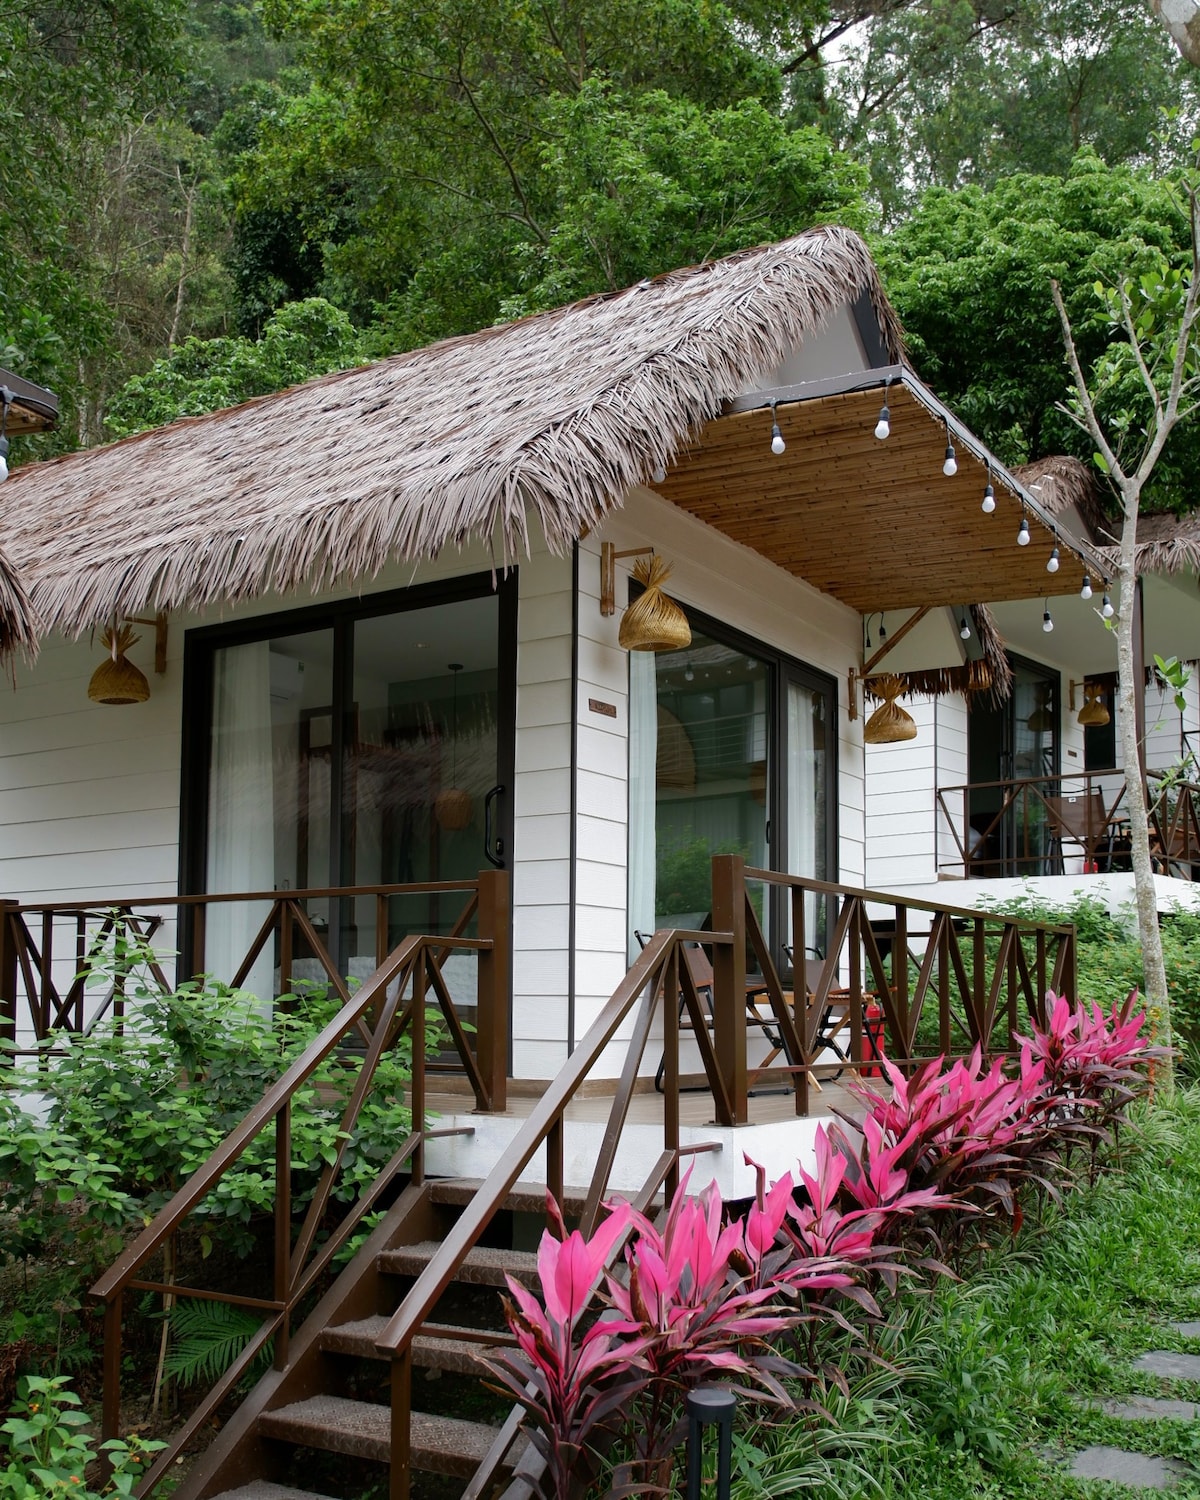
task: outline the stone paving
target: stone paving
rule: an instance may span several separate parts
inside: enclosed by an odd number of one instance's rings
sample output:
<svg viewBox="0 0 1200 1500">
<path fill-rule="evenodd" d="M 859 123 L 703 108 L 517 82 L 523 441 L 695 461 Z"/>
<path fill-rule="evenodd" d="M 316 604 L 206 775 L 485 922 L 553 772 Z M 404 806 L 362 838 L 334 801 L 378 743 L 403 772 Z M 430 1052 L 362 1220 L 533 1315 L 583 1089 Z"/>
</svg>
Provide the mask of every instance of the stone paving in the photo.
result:
<svg viewBox="0 0 1200 1500">
<path fill-rule="evenodd" d="M 1189 1472 L 1187 1466 L 1177 1460 L 1128 1451 L 1114 1446 L 1096 1444 L 1070 1455 L 1069 1472 L 1073 1478 L 1106 1480 L 1148 1490 L 1169 1490 Z M 1130 1395 L 1123 1398 L 1110 1398 L 1099 1403 L 1101 1410 L 1108 1416 L 1127 1421 L 1153 1422 L 1169 1418 L 1190 1421 L 1200 1419 L 1200 1403 L 1169 1396 L 1154 1397 Z M 1153 1349 L 1134 1362 L 1133 1369 L 1167 1381 L 1200 1381 L 1200 1355 Z M 1170 1327 L 1183 1338 L 1200 1340 L 1200 1320 L 1171 1323 Z"/>
</svg>

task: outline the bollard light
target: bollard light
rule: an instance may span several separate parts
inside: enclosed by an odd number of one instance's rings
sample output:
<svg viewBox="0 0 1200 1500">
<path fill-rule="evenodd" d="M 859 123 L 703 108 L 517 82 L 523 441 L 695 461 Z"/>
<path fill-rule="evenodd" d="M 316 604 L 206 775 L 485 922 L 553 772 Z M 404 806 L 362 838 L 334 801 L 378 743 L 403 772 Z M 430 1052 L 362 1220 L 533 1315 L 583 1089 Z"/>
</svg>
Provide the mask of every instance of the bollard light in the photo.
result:
<svg viewBox="0 0 1200 1500">
<path fill-rule="evenodd" d="M 703 1436 L 704 1428 L 714 1423 L 718 1424 L 717 1500 L 728 1500 L 731 1489 L 732 1428 L 737 1402 L 736 1392 L 730 1386 L 697 1386 L 686 1398 L 688 1421 L 687 1481 L 686 1492 L 687 1500 L 700 1500 Z"/>
</svg>

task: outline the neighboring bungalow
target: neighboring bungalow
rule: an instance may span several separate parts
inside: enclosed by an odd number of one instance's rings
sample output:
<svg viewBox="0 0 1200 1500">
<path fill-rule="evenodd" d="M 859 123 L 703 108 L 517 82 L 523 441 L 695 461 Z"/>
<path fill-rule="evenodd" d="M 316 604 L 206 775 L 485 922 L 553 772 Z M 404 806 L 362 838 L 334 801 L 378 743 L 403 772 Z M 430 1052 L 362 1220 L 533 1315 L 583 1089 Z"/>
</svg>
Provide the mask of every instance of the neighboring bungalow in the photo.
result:
<svg viewBox="0 0 1200 1500">
<path fill-rule="evenodd" d="M 953 895 L 963 905 L 984 905 L 1032 891 L 1052 901 L 1069 902 L 1077 891 L 1100 896 L 1114 909 L 1133 901 L 1120 743 L 1115 635 L 1104 627 L 1105 582 L 1093 576 L 1087 607 L 1053 608 L 1049 631 L 1041 612 L 1024 601 L 996 601 L 989 609 L 1012 671 L 1008 694 L 965 693 L 904 670 L 937 651 L 928 626 L 924 639 L 915 630 L 890 664 L 911 692 L 904 705 L 918 729 L 913 740 L 867 746 L 868 884 L 887 891 L 946 896 L 945 881 L 969 881 Z M 1194 666 L 1200 658 L 1200 536 L 1195 518 L 1155 515 L 1138 519 L 1139 608 L 1135 626 L 1135 649 L 1144 683 L 1138 706 L 1160 904 L 1200 908 L 1200 832 L 1196 753 L 1200 748 L 1200 688 Z M 1017 471 L 1053 516 L 1062 535 L 1085 539 L 1112 564 L 1117 538 L 1101 507 L 1094 478 L 1082 462 L 1060 457 L 1040 461 Z M 1191 664 L 1183 712 L 1153 665 L 1154 655 Z"/>
<path fill-rule="evenodd" d="M 864 619 L 1016 598 L 1039 620 L 1047 590 L 1089 622 L 1078 580 L 1102 567 L 1091 547 L 1059 535 L 1062 571 L 1045 573 L 1056 524 L 1044 504 L 958 424 L 905 363 L 901 332 L 862 241 L 844 229 L 824 229 L 207 415 L 21 470 L 6 486 L 10 548 L 45 626 L 41 657 L 0 700 L 0 893 L 27 905 L 21 982 L 35 990 L 38 972 L 65 974 L 41 1014 L 85 1017 L 86 997 L 62 1001 L 81 962 L 84 918 L 64 903 L 102 913 L 117 897 L 156 897 L 165 916 L 154 941 L 266 997 L 296 977 L 365 976 L 403 933 L 452 931 L 459 908 L 428 884 L 470 880 L 490 863 L 512 872 L 511 1078 L 534 1090 L 556 1075 L 655 927 L 700 927 L 711 913 L 710 855 L 735 854 L 749 866 L 857 888 L 868 875 L 862 681 Z M 859 975 L 825 894 L 758 887 L 754 899 L 777 972 L 790 975 L 795 948 Z M 651 652 L 621 646 L 632 573 L 651 551 L 671 565 L 668 593 L 686 609 L 691 643 Z M 173 898 L 245 892 L 260 900 L 186 905 L 177 929 Z M 1005 520 L 980 513 L 984 482 L 995 485 Z M 79 921 L 51 956 L 36 935 Z M 1014 545 L 1018 514 L 1036 545 Z"/>
<path fill-rule="evenodd" d="M 53 393 L 20 378 L 6 370 L 0 368 L 0 482 L 7 478 L 10 436 L 46 430 L 57 420 L 58 402 Z M 36 657 L 37 645 L 35 620 L 26 590 L 4 552 L 0 549 L 0 665 L 7 665 L 19 654 L 31 661 Z"/>
</svg>

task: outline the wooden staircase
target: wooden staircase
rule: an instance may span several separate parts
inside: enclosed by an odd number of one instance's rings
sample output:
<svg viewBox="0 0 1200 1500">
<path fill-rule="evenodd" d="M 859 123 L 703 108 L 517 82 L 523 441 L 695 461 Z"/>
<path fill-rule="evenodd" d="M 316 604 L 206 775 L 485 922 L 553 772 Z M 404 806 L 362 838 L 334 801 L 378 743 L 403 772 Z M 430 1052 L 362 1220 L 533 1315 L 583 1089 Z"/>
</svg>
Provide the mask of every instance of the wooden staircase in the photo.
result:
<svg viewBox="0 0 1200 1500">
<path fill-rule="evenodd" d="M 391 1353 L 378 1347 L 392 1316 L 441 1248 L 447 1233 L 483 1185 L 478 1181 L 434 1180 L 407 1188 L 330 1291 L 292 1337 L 288 1368 L 266 1375 L 175 1491 L 176 1500 L 331 1500 L 312 1480 L 333 1474 L 344 1500 L 358 1500 L 345 1486 L 347 1477 L 379 1494 L 394 1468 L 413 1470 L 412 1493 L 442 1496 L 458 1493 L 485 1497 L 509 1481 L 527 1446 L 503 1398 L 492 1398 L 492 1420 L 464 1420 L 444 1408 L 461 1404 L 468 1382 L 479 1386 L 486 1373 L 479 1357 L 484 1349 L 512 1342 L 504 1328 L 499 1296 L 507 1274 L 530 1288 L 537 1284 L 535 1251 L 476 1244 L 459 1264 L 434 1313 L 412 1340 L 412 1394 L 408 1409 L 407 1460 L 396 1449 L 389 1381 Z M 522 1184 L 508 1194 L 492 1226 L 509 1239 L 516 1215 L 539 1214 L 522 1229 L 537 1229 L 545 1211 L 545 1189 Z M 329 1454 L 360 1461 L 341 1474 Z M 571 1193 L 564 1208 L 582 1210 L 584 1195 Z M 431 1487 L 421 1483 L 422 1474 L 443 1477 Z"/>
</svg>

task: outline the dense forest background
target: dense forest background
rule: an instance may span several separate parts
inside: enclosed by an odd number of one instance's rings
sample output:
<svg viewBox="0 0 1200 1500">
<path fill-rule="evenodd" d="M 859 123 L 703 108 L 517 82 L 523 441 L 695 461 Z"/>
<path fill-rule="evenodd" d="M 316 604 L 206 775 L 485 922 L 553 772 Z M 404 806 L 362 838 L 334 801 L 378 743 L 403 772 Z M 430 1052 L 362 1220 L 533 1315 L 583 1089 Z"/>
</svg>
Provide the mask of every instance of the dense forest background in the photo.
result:
<svg viewBox="0 0 1200 1500">
<path fill-rule="evenodd" d="M 1092 289 L 1156 248 L 1186 264 L 1188 232 L 1177 189 L 1199 133 L 1197 79 L 1141 0 L 424 0 L 32 0 L 0 12 L 0 364 L 60 392 L 65 417 L 57 433 L 13 445 L 16 460 L 101 441 L 308 378 L 832 221 L 866 232 L 907 329 L 916 367 L 1009 463 L 1080 447 L 1080 437 L 1056 408 L 1068 380 L 1048 281 L 1060 278 L 1087 359 L 1115 336 Z M 1185 506 L 1197 438 L 1181 433 L 1156 477 L 1152 502 Z"/>
</svg>

